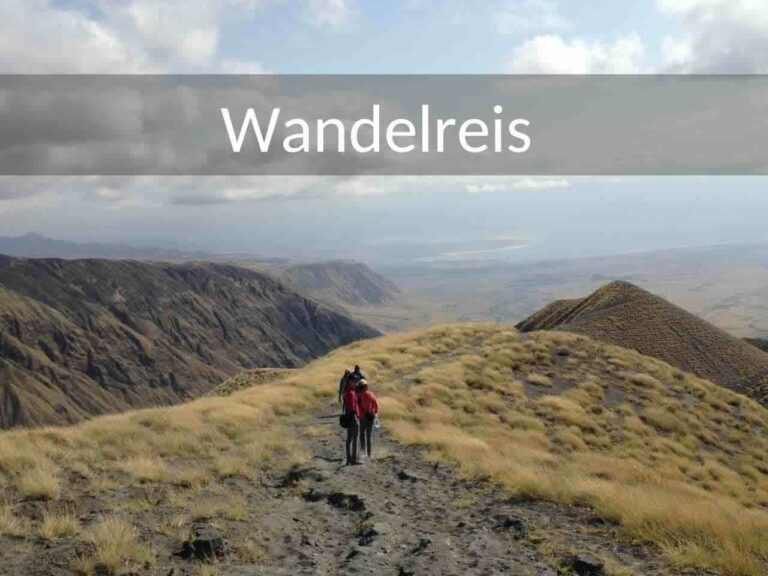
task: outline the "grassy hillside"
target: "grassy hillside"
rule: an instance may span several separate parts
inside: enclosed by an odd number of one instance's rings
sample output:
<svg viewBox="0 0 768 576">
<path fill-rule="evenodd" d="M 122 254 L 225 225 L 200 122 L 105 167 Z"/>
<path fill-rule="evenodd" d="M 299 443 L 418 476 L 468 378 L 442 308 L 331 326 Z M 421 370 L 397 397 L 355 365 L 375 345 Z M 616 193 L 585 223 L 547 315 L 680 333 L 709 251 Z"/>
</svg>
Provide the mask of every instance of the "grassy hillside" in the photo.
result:
<svg viewBox="0 0 768 576">
<path fill-rule="evenodd" d="M 235 266 L 208 263 L 168 264 L 97 260 L 32 260 L 0 257 L 0 427 L 71 423 L 94 415 L 187 400 L 211 389 L 225 378 L 244 369 L 263 366 L 293 367 L 322 355 L 334 347 L 377 334 L 376 330 L 303 296 L 290 287 L 265 274 Z"/>
<path fill-rule="evenodd" d="M 731 335 L 696 316 L 630 283 L 618 281 L 606 285 L 584 298 L 558 301 L 542 309 L 517 325 L 520 330 L 559 330 L 583 334 L 611 344 L 620 345 L 663 360 L 679 368 L 750 396 L 764 403 L 768 402 L 768 354 L 747 342 Z"/>
<path fill-rule="evenodd" d="M 311 457 L 293 432 L 296 421 L 332 401 L 341 369 L 361 362 L 381 399 L 384 428 L 398 441 L 423 448 L 428 459 L 457 465 L 466 478 L 488 478 L 516 501 L 535 499 L 591 507 L 603 518 L 620 524 L 623 538 L 654 542 L 676 565 L 746 576 L 763 575 L 768 567 L 768 411 L 754 401 L 639 353 L 571 334 L 557 332 L 522 334 L 511 328 L 486 324 L 446 326 L 355 343 L 297 370 L 226 396 L 206 398 L 181 406 L 101 418 L 70 428 L 11 432 L 0 435 L 0 471 L 7 502 L 0 513 L 0 533 L 40 536 L 33 548 L 51 540 L 75 546 L 78 566 L 86 570 L 102 563 L 119 572 L 168 561 L 158 543 L 179 542 L 195 517 L 215 518 L 224 526 L 247 525 L 249 537 L 235 543 L 235 556 L 257 564 L 269 551 L 269 542 L 253 541 L 262 526 L 259 514 L 243 517 L 242 489 L 259 483 L 265 469 L 283 468 Z M 0 546 L 0 555 L 13 557 L 24 544 L 12 539 Z M 128 545 L 103 537 L 118 530 Z M 40 507 L 30 508 L 24 500 L 41 499 Z"/>
</svg>

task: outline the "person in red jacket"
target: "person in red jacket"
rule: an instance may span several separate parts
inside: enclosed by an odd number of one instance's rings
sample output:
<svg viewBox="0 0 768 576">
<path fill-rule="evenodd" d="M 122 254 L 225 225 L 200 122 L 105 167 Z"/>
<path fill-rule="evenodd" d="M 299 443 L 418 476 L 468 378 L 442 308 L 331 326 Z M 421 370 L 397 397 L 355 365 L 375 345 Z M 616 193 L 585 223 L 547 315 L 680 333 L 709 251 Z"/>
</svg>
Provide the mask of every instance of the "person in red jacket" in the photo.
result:
<svg viewBox="0 0 768 576">
<path fill-rule="evenodd" d="M 378 404 L 376 396 L 368 388 L 367 380 L 363 379 L 359 381 L 357 388 L 357 401 L 359 409 L 359 417 L 360 423 L 359 428 L 361 452 L 366 453 L 369 458 L 371 457 L 372 447 L 372 434 L 375 420 L 378 414 Z"/>
<path fill-rule="evenodd" d="M 348 421 L 346 444 L 346 465 L 352 465 L 359 464 L 357 453 L 357 443 L 360 426 L 359 425 L 361 415 L 358 397 L 354 384 L 351 378 L 346 380 L 343 402 L 343 412 Z"/>
</svg>

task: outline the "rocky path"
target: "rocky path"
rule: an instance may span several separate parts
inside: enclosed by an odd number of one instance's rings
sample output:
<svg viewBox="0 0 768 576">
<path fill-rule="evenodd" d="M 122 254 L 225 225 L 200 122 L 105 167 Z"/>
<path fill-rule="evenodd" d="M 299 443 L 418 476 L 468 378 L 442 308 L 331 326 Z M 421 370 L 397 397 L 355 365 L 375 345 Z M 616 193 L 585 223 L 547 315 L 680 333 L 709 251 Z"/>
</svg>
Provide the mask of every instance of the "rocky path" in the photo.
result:
<svg viewBox="0 0 768 576">
<path fill-rule="evenodd" d="M 466 574 L 552 576 L 562 573 L 592 574 L 676 574 L 657 553 L 630 543 L 620 544 L 617 529 L 594 518 L 588 510 L 534 502 L 514 502 L 504 498 L 485 481 L 462 481 L 448 466 L 426 463 L 417 450 L 391 442 L 383 432 L 375 436 L 373 458 L 358 466 L 343 466 L 343 430 L 338 426 L 337 409 L 331 406 L 320 415 L 299 424 L 299 431 L 314 455 L 309 464 L 273 482 L 273 497 L 259 522 L 270 534 L 270 556 L 262 567 L 222 566 L 219 574 L 303 574 L 462 575 Z M 574 570 L 565 568 L 574 555 L 583 557 Z M 602 570 L 597 566 L 607 559 L 607 565 Z"/>
<path fill-rule="evenodd" d="M 329 406 L 319 414 L 295 421 L 296 432 L 310 457 L 304 466 L 251 479 L 232 478 L 217 486 L 204 489 L 185 505 L 174 502 L 174 493 L 154 486 L 124 487 L 97 497 L 82 492 L 72 504 L 84 526 L 105 513 L 129 512 L 144 541 L 152 544 L 155 561 L 120 574 L 169 576 L 376 575 L 476 575 L 557 576 L 563 574 L 602 576 L 676 575 L 685 573 L 671 567 L 657 550 L 623 540 L 619 528 L 596 519 L 589 509 L 538 502 L 511 501 L 486 480 L 462 481 L 449 465 L 430 465 L 417 450 L 388 440 L 385 427 L 374 435 L 374 456 L 358 466 L 344 466 L 344 430 L 338 426 L 338 406 Z M 5 536 L 0 537 L 0 576 L 72 576 L 77 573 L 77 558 L 90 550 L 81 539 L 65 538 L 53 544 L 36 537 L 16 538 Z M 228 499 L 227 512 L 214 512 L 201 519 L 201 504 L 212 497 Z M 16 507 L 32 518 L 41 518 L 43 504 L 31 502 Z M 200 563 L 193 549 L 197 544 L 218 553 Z M 182 544 L 191 533 L 197 536 Z"/>
</svg>

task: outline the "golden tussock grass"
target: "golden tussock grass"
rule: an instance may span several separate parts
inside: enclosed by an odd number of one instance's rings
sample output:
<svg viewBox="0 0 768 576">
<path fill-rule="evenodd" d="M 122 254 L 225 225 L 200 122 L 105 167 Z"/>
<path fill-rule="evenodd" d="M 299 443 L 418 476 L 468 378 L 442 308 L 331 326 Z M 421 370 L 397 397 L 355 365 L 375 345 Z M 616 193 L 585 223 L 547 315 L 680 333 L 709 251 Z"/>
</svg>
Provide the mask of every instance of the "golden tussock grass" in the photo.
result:
<svg viewBox="0 0 768 576">
<path fill-rule="evenodd" d="M 683 566 L 710 568 L 741 576 L 765 574 L 768 543 L 768 411 L 751 400 L 637 353 L 567 333 L 534 333 L 523 339 L 512 329 L 482 324 L 445 326 L 407 334 L 395 335 L 337 352 L 301 371 L 328 380 L 322 393 L 331 396 L 334 377 L 343 367 L 372 358 L 368 376 L 380 398 L 382 418 L 388 431 L 400 442 L 422 446 L 428 450 L 428 457 L 455 463 L 467 477 L 489 477 L 515 496 L 590 505 L 601 515 L 619 522 L 628 536 L 657 543 L 673 561 Z M 541 394 L 529 397 L 520 382 L 536 386 Z"/>
<path fill-rule="evenodd" d="M 64 537 L 76 536 L 80 531 L 80 523 L 77 517 L 70 511 L 65 509 L 59 510 L 44 510 L 41 524 L 38 530 L 38 536 L 46 540 L 55 540 Z"/>
<path fill-rule="evenodd" d="M 48 461 L 42 460 L 31 467 L 23 471 L 18 475 L 17 484 L 18 491 L 22 498 L 34 500 L 55 500 L 59 497 L 61 489 L 56 467 Z"/>
<path fill-rule="evenodd" d="M 18 537 L 26 535 L 28 529 L 25 522 L 15 514 L 12 507 L 7 504 L 2 504 L 0 507 L 0 535 L 14 536 Z"/>
<path fill-rule="evenodd" d="M 143 488 L 181 486 L 194 515 L 239 520 L 249 517 L 246 506 L 213 490 L 230 477 L 257 478 L 265 469 L 303 462 L 308 456 L 292 433 L 291 419 L 336 398 L 338 378 L 343 369 L 360 362 L 379 397 L 384 428 L 398 441 L 423 447 L 427 458 L 454 463 L 466 477 L 488 477 L 513 497 L 589 505 L 605 517 L 619 522 L 628 537 L 657 543 L 678 565 L 719 570 L 732 576 L 756 576 L 767 572 L 768 543 L 768 411 L 751 400 L 639 354 L 566 333 L 532 333 L 523 338 L 513 329 L 491 324 L 462 324 L 436 327 L 353 344 L 273 381 L 242 389 L 224 397 L 208 397 L 180 406 L 101 418 L 70 428 L 10 432 L 0 436 L 0 473 L 11 487 L 12 497 L 20 497 L 22 491 L 59 497 L 53 485 L 41 490 L 39 479 L 55 479 L 64 494 L 70 488 L 66 475 L 75 471 L 95 490 L 113 488 L 129 479 Z M 136 543 L 135 527 L 124 518 L 111 519 L 123 539 L 99 544 L 98 530 L 88 526 L 79 537 L 92 539 L 97 555 L 115 565 L 126 562 L 126 542 Z M 13 525 L 11 509 L 0 509 L 0 528 Z M 209 501 L 184 491 L 203 487 L 213 495 Z"/>
<path fill-rule="evenodd" d="M 162 459 L 155 457 L 135 456 L 119 464 L 119 468 L 135 480 L 142 483 L 147 482 L 162 482 L 168 478 L 168 472 L 166 464 Z"/>
<path fill-rule="evenodd" d="M 85 533 L 86 539 L 93 545 L 93 551 L 91 555 L 78 559 L 78 568 L 82 573 L 91 574 L 96 569 L 112 574 L 127 568 L 132 564 L 145 565 L 155 563 L 155 554 L 151 546 L 140 541 L 138 531 L 131 521 L 119 516 L 108 516 L 101 519 Z"/>
</svg>

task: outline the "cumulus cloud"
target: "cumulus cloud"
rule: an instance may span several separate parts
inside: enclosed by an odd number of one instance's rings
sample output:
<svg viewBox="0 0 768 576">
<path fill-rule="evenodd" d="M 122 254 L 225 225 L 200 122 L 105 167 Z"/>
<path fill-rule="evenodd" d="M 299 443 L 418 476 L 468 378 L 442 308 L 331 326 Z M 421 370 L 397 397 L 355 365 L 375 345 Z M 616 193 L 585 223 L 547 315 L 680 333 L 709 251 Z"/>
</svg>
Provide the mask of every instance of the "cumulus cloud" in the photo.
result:
<svg viewBox="0 0 768 576">
<path fill-rule="evenodd" d="M 646 51 L 644 43 L 636 33 L 629 33 L 609 42 L 581 37 L 569 38 L 554 34 L 540 34 L 526 40 L 515 49 L 509 62 L 508 71 L 515 73 L 642 73 L 646 72 L 735 74 L 768 73 L 768 60 L 764 57 L 768 50 L 768 4 L 763 0 L 655 0 L 659 14 L 679 25 L 679 31 L 663 38 L 659 47 L 661 55 L 660 61 L 651 68 L 645 61 Z M 538 32 L 555 31 L 568 25 L 560 16 L 556 6 L 548 0 L 516 0 L 521 3 L 532 3 L 528 11 L 510 10 L 497 20 L 501 32 Z"/>
<path fill-rule="evenodd" d="M 119 31 L 105 22 L 96 20 L 83 11 L 58 7 L 45 0 L 1 0 L 0 5 L 0 64 L 0 71 L 7 73 L 57 73 L 61 72 L 94 73 L 156 71 L 156 67 L 143 46 L 132 45 L 120 36 Z"/>
<path fill-rule="evenodd" d="M 336 31 L 346 29 L 353 25 L 356 15 L 356 11 L 350 0 L 308 0 L 307 5 L 307 11 L 308 21 L 318 28 Z"/>
<path fill-rule="evenodd" d="M 763 0 L 657 0 L 657 6 L 662 13 L 679 20 L 683 29 L 679 35 L 666 38 L 662 45 L 665 71 L 683 73 L 765 73 L 768 69 L 768 60 L 764 57 L 768 50 L 768 4 Z"/>
<path fill-rule="evenodd" d="M 567 19 L 560 14 L 557 4 L 551 0 L 508 0 L 496 14 L 496 22 L 499 32 L 503 34 L 528 34 L 538 32 L 558 30 L 568 28 L 570 24 Z"/>
<path fill-rule="evenodd" d="M 222 26 L 231 18 L 252 16 L 262 4 L 257 0 L 172 0 L 161 2 L 154 0 L 88 0 L 78 3 L 66 4 L 49 0 L 0 0 L 0 73 L 152 73 L 208 71 L 221 65 L 218 52 Z"/>
<path fill-rule="evenodd" d="M 645 46 L 637 33 L 630 33 L 609 43 L 578 38 L 567 40 L 558 35 L 539 35 L 522 43 L 513 53 L 508 68 L 511 73 L 588 74 L 620 74 L 639 73 L 643 71 L 643 59 L 645 55 Z"/>
</svg>

